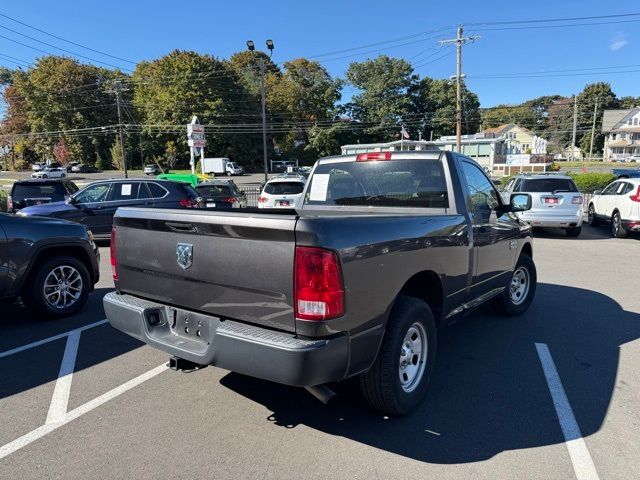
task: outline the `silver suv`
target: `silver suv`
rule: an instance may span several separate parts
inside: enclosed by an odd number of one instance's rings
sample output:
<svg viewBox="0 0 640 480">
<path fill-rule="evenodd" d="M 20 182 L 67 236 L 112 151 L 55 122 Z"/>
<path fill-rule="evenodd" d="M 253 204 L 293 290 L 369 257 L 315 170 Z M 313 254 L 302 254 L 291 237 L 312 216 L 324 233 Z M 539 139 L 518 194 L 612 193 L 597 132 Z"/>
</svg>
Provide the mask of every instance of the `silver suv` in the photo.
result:
<svg viewBox="0 0 640 480">
<path fill-rule="evenodd" d="M 530 194 L 532 198 L 532 206 L 530 210 L 516 214 L 521 219 L 529 223 L 534 227 L 559 228 L 564 229 L 569 237 L 576 237 L 580 235 L 583 221 L 583 207 L 584 199 L 573 180 L 570 176 L 558 174 L 520 174 L 510 179 L 502 191 L 503 198 L 508 199 L 512 193 L 521 192 Z"/>
</svg>

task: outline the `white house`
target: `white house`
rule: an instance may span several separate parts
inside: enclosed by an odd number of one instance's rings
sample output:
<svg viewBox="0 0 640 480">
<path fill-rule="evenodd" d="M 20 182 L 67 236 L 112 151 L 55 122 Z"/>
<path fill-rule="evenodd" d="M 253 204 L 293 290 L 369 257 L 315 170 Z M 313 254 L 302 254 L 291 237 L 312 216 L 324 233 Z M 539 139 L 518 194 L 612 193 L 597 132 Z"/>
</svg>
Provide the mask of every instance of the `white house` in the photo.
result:
<svg viewBox="0 0 640 480">
<path fill-rule="evenodd" d="M 604 160 L 623 160 L 632 155 L 640 155 L 640 107 L 635 107 L 631 109 L 619 110 L 605 110 L 603 114 L 602 132 L 606 134 L 603 154 Z"/>
</svg>

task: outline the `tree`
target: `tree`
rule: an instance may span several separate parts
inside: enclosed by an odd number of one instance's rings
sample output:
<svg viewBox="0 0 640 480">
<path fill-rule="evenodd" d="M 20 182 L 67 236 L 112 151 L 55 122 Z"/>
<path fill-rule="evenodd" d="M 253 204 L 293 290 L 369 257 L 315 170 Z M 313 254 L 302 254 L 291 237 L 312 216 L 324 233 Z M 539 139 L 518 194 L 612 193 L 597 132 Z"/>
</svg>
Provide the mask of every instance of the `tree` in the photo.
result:
<svg viewBox="0 0 640 480">
<path fill-rule="evenodd" d="M 624 96 L 626 97 L 621 97 L 619 100 L 619 108 L 624 109 L 630 109 L 635 107 L 640 106 L 640 97 L 628 96 Z"/>
<path fill-rule="evenodd" d="M 63 165 L 67 164 L 69 160 L 70 156 L 69 148 L 68 148 L 67 144 L 64 139 L 60 139 L 54 147 L 54 156 L 59 163 Z"/>
<path fill-rule="evenodd" d="M 381 55 L 375 59 L 351 63 L 346 73 L 346 80 L 359 91 L 352 99 L 348 106 L 352 118 L 360 122 L 365 126 L 364 133 L 374 140 L 391 140 L 396 139 L 402 122 L 410 118 L 411 100 L 408 92 L 411 86 L 416 82 L 417 78 L 410 63 L 402 59 L 391 58 L 385 55 Z"/>
<path fill-rule="evenodd" d="M 178 148 L 175 141 L 171 140 L 166 142 L 165 147 L 165 156 L 169 169 L 174 169 L 176 165 L 178 157 Z"/>
<path fill-rule="evenodd" d="M 110 149 L 110 153 L 111 165 L 114 169 L 119 170 L 123 170 L 123 159 L 122 150 L 120 142 L 118 138 L 116 138 L 112 145 Z"/>
<path fill-rule="evenodd" d="M 596 101 L 597 105 L 595 131 L 593 152 L 601 152 L 604 145 L 604 136 L 601 132 L 603 112 L 606 109 L 612 109 L 619 108 L 619 103 L 609 84 L 605 82 L 598 82 L 592 84 L 586 85 L 582 92 L 578 95 L 578 128 L 581 132 L 579 139 L 578 144 L 584 152 L 590 152 L 592 122 Z"/>
</svg>

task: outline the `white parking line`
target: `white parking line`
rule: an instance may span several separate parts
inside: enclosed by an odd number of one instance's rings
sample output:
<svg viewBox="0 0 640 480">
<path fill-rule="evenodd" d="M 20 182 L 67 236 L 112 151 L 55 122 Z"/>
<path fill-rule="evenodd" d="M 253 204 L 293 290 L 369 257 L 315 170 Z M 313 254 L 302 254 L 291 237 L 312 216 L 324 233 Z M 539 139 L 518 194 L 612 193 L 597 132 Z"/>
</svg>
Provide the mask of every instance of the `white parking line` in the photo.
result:
<svg viewBox="0 0 640 480">
<path fill-rule="evenodd" d="M 57 340 L 64 338 L 76 332 L 81 332 L 104 324 L 109 321 L 105 319 L 100 321 L 80 327 L 76 329 L 72 330 L 56 335 L 9 350 L 0 353 L 0 358 L 6 357 L 38 346 Z"/>
<path fill-rule="evenodd" d="M 599 478 L 589 451 L 583 438 L 578 424 L 562 384 L 554 362 L 547 345 L 543 343 L 535 343 L 547 383 L 570 457 L 573 465 L 574 471 L 578 480 L 598 480 Z"/>
<path fill-rule="evenodd" d="M 62 421 L 67 412 L 68 403 L 79 343 L 81 332 L 77 331 L 72 333 L 68 336 L 64 353 L 49 409 L 46 419 L 46 424 L 56 423 Z"/>
<path fill-rule="evenodd" d="M 9 455 L 41 438 L 103 404 L 113 399 L 163 372 L 168 368 L 165 363 L 119 386 L 65 414 L 63 418 L 59 422 L 46 424 L 28 433 L 5 445 L 0 448 L 0 460 Z"/>
</svg>

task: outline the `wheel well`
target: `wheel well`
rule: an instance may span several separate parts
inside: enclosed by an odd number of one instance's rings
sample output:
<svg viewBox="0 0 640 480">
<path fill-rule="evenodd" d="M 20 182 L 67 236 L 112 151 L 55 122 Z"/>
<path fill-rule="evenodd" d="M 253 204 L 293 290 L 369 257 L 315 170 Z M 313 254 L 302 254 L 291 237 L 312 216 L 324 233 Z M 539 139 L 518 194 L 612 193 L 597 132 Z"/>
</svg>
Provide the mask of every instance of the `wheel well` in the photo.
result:
<svg viewBox="0 0 640 480">
<path fill-rule="evenodd" d="M 426 302 L 431 309 L 437 322 L 440 320 L 442 314 L 443 298 L 443 287 L 440 277 L 434 271 L 422 271 L 412 276 L 404 285 L 399 294 L 420 299 Z"/>
<path fill-rule="evenodd" d="M 528 242 L 523 245 L 521 252 L 527 255 L 531 258 L 533 258 L 533 253 L 531 243 Z"/>
<path fill-rule="evenodd" d="M 36 257 L 29 266 L 29 270 L 22 283 L 21 290 L 28 281 L 28 280 L 33 274 L 37 265 L 41 264 L 55 257 L 62 256 L 70 256 L 75 258 L 81 262 L 86 266 L 90 276 L 92 286 L 94 282 L 94 274 L 90 259 L 86 251 L 82 247 L 72 246 L 60 246 L 56 247 L 46 248 L 38 253 Z"/>
</svg>

